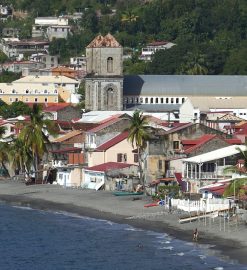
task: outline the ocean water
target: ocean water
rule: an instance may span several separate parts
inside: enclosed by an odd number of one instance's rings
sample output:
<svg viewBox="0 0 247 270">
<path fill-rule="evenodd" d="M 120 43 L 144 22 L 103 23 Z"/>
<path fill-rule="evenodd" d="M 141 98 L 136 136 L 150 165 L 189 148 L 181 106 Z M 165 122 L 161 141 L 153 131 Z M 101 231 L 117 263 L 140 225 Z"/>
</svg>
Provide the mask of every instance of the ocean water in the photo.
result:
<svg viewBox="0 0 247 270">
<path fill-rule="evenodd" d="M 168 235 L 134 228 L 125 224 L 118 224 L 108 221 L 89 218 L 66 213 L 58 213 L 35 210 L 29 208 L 15 207 L 4 204 L 0 204 L 0 270 L 27 270 L 31 269 L 60 270 L 66 269 L 105 270 L 130 270 L 134 269 L 146 270 L 167 269 L 171 270 L 212 269 L 219 270 L 226 269 L 230 270 L 243 269 L 247 270 L 247 266 L 241 265 L 233 261 L 226 260 L 219 256 L 212 255 L 206 246 L 200 245 L 196 243 L 189 243 L 172 238 Z"/>
</svg>

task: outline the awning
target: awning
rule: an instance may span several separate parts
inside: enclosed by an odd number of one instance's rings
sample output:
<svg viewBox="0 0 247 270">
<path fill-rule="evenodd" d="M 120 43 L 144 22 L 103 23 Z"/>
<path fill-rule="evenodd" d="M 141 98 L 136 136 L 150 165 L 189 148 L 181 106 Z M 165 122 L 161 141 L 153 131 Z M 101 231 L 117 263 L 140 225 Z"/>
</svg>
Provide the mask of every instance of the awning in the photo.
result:
<svg viewBox="0 0 247 270">
<path fill-rule="evenodd" d="M 192 157 L 191 158 L 183 159 L 183 162 L 196 163 L 202 163 L 216 160 L 230 156 L 235 155 L 239 153 L 239 150 L 237 149 L 241 149 L 242 151 L 246 151 L 247 149 L 245 145 L 233 145 L 219 149 L 203 154 Z"/>
</svg>

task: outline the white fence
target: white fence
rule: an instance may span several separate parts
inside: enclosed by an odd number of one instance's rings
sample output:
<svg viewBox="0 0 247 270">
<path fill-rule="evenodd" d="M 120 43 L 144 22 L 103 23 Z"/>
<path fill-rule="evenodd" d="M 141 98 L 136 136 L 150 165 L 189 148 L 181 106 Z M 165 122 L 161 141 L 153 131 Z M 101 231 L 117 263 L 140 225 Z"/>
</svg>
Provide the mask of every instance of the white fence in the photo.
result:
<svg viewBox="0 0 247 270">
<path fill-rule="evenodd" d="M 185 200 L 177 199 L 173 199 L 171 200 L 172 206 L 187 212 L 191 212 L 195 211 L 195 212 L 199 211 L 204 212 L 209 212 L 221 210 L 225 210 L 229 208 L 230 203 L 228 199 L 225 199 L 213 198 L 211 199 L 202 199 L 198 201 Z"/>
</svg>

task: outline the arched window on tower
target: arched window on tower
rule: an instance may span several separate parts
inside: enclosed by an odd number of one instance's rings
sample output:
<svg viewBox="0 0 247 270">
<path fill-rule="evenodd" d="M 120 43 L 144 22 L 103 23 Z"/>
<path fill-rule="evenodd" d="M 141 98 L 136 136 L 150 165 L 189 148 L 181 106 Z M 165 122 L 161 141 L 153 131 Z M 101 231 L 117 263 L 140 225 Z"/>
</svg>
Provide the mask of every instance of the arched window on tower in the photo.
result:
<svg viewBox="0 0 247 270">
<path fill-rule="evenodd" d="M 112 57 L 108 57 L 107 60 L 107 71 L 108 73 L 112 73 L 113 71 L 113 58 Z"/>
<path fill-rule="evenodd" d="M 114 90 L 112 88 L 108 88 L 107 91 L 107 110 L 114 110 Z"/>
</svg>

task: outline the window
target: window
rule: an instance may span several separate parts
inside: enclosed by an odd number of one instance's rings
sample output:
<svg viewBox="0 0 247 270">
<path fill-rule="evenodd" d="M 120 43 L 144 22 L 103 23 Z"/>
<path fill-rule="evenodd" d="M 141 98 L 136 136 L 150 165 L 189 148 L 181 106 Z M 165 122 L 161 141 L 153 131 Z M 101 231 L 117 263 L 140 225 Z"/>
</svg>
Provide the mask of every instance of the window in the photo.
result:
<svg viewBox="0 0 247 270">
<path fill-rule="evenodd" d="M 121 162 L 122 160 L 122 155 L 123 154 L 119 153 L 117 155 L 117 162 Z"/>
<path fill-rule="evenodd" d="M 148 101 L 148 98 L 145 98 L 145 102 L 147 105 Z"/>
<path fill-rule="evenodd" d="M 112 57 L 108 57 L 107 60 L 107 72 L 112 73 L 113 71 L 113 58 Z"/>
<path fill-rule="evenodd" d="M 35 92 L 36 95 L 38 92 L 38 90 L 36 88 L 34 92 Z"/>
<path fill-rule="evenodd" d="M 29 99 L 27 98 L 24 100 L 27 102 L 29 102 Z"/>
<path fill-rule="evenodd" d="M 55 95 L 57 92 L 57 90 L 54 90 Z"/>
<path fill-rule="evenodd" d="M 166 104 L 170 103 L 169 102 L 169 98 L 166 98 Z"/>
<path fill-rule="evenodd" d="M 156 104 L 159 103 L 158 100 L 158 98 L 156 98 L 155 101 Z"/>
<path fill-rule="evenodd" d="M 163 166 L 162 162 L 163 164 L 162 160 L 158 160 L 158 170 L 162 170 L 163 168 L 163 167 L 162 164 Z"/>
<path fill-rule="evenodd" d="M 163 105 L 164 101 L 164 98 L 161 98 L 160 100 L 160 104 L 161 102 Z"/>
<path fill-rule="evenodd" d="M 30 93 L 29 92 L 29 90 L 26 90 L 26 94 Z"/>
<path fill-rule="evenodd" d="M 174 150 L 178 150 L 179 148 L 179 141 L 173 141 L 173 148 Z"/>
<path fill-rule="evenodd" d="M 138 163 L 139 160 L 138 155 L 139 154 L 134 154 L 134 162 L 137 163 Z"/>
<path fill-rule="evenodd" d="M 123 153 L 118 153 L 117 156 L 117 162 L 127 162 L 127 154 L 126 153 L 122 154 Z"/>
<path fill-rule="evenodd" d="M 49 93 L 48 92 L 45 88 L 44 93 L 45 94 Z"/>
<path fill-rule="evenodd" d="M 176 104 L 180 103 L 179 102 L 179 98 L 176 98 Z"/>
<path fill-rule="evenodd" d="M 186 98 L 182 98 L 182 103 L 184 103 L 185 99 Z"/>
<path fill-rule="evenodd" d="M 140 101 L 140 103 L 143 103 L 143 98 L 141 96 Z"/>
<path fill-rule="evenodd" d="M 13 94 L 17 92 L 16 91 L 14 88 L 12 91 Z"/>
<path fill-rule="evenodd" d="M 47 100 L 49 99 L 45 98 L 45 102 L 49 101 Z"/>
<path fill-rule="evenodd" d="M 9 99 L 11 103 L 13 100 L 12 98 Z"/>
<path fill-rule="evenodd" d="M 15 98 L 15 102 L 18 102 L 18 98 Z"/>
<path fill-rule="evenodd" d="M 4 93 L 3 92 L 0 88 L 0 93 Z"/>
<path fill-rule="evenodd" d="M 153 102 L 153 98 L 151 98 L 150 101 L 151 105 Z"/>
<path fill-rule="evenodd" d="M 35 98 L 34 101 L 37 102 L 38 102 L 38 98 Z"/>
<path fill-rule="evenodd" d="M 174 103 L 174 99 L 172 97 L 171 99 L 171 103 L 173 104 Z"/>
</svg>

